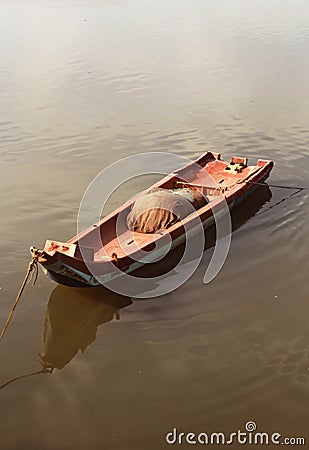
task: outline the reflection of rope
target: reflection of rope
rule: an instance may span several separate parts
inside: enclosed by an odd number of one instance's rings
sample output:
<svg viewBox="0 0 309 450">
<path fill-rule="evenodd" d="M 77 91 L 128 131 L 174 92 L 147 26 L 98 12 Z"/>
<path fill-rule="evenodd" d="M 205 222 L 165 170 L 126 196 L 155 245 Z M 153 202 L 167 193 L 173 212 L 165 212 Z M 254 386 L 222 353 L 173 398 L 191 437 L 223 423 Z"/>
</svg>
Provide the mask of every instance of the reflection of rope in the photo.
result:
<svg viewBox="0 0 309 450">
<path fill-rule="evenodd" d="M 273 208 L 279 205 L 292 197 L 300 192 L 304 189 L 306 188 L 302 188 L 301 191 L 300 189 L 295 192 L 294 192 L 290 195 L 289 196 L 284 198 L 280 200 L 274 204 L 268 207 L 267 209 L 263 210 L 257 214 L 255 215 L 258 216 L 262 214 L 263 214 Z"/>
<path fill-rule="evenodd" d="M 0 336 L 0 343 L 3 338 L 10 322 L 13 316 L 14 312 L 23 292 L 29 277 L 30 277 L 29 282 L 30 283 L 31 282 L 33 277 L 33 273 L 32 273 L 34 270 L 34 276 L 33 285 L 34 285 L 37 279 L 38 275 L 38 264 L 37 266 L 39 254 L 36 250 L 37 249 L 33 249 L 32 254 L 32 258 L 30 262 L 29 263 L 27 271 L 22 284 L 10 313 L 4 326 Z"/>
<path fill-rule="evenodd" d="M 296 192 L 294 192 L 288 197 L 282 199 L 270 206 L 265 210 L 262 211 L 255 215 L 258 215 L 256 216 L 263 214 L 274 207 L 278 206 L 278 205 L 297 194 L 302 191 L 308 189 L 308 187 L 286 186 L 281 185 L 271 184 L 264 182 L 256 182 L 243 179 L 240 179 L 236 184 L 246 183 L 255 185 L 260 186 L 277 188 L 282 189 L 294 190 Z"/>
<path fill-rule="evenodd" d="M 6 387 L 10 384 L 21 379 L 22 379 L 33 376 L 38 374 L 49 373 L 51 374 L 53 372 L 53 368 L 47 363 L 46 362 L 43 357 L 39 354 L 40 358 L 40 361 L 39 361 L 42 366 L 42 369 L 38 370 L 39 371 L 32 372 L 28 374 L 21 375 L 14 378 L 1 385 L 0 386 L 0 390 Z"/>
<path fill-rule="evenodd" d="M 47 373 L 51 373 L 51 371 L 43 368 L 40 370 L 19 376 L 16 377 L 8 381 L 2 385 L 0 386 L 0 390 L 6 387 L 10 384 L 14 382 L 15 381 L 25 378 L 33 376 L 39 374 Z"/>
</svg>

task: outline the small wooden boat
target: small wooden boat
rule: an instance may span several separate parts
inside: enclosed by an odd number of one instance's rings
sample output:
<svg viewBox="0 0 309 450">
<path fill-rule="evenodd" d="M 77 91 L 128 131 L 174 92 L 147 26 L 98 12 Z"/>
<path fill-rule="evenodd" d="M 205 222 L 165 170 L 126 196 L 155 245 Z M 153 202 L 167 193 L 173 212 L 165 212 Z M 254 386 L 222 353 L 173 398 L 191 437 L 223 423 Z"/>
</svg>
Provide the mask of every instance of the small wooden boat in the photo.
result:
<svg viewBox="0 0 309 450">
<path fill-rule="evenodd" d="M 207 152 L 195 161 L 163 178 L 139 195 L 145 195 L 155 189 L 174 190 L 184 188 L 201 192 L 207 201 L 194 212 L 170 225 L 164 232 L 146 233 L 139 232 L 129 229 L 126 220 L 137 197 L 133 198 L 99 221 L 64 243 L 56 241 L 47 240 L 43 251 L 31 248 L 32 253 L 37 250 L 39 256 L 38 261 L 47 275 L 58 283 L 71 286 L 84 287 L 99 286 L 124 273 L 131 273 L 143 265 L 143 259 L 138 256 L 146 251 L 148 256 L 147 262 L 155 261 L 160 248 L 166 245 L 166 234 L 171 241 L 171 249 L 181 245 L 186 239 L 186 230 L 190 230 L 190 236 L 194 234 L 198 219 L 205 229 L 213 223 L 213 209 L 217 210 L 226 203 L 230 209 L 241 202 L 249 195 L 257 189 L 259 185 L 267 179 L 273 166 L 273 161 L 259 159 L 256 165 L 248 165 L 247 158 L 237 157 L 232 157 L 230 162 L 222 160 L 219 153 Z M 119 269 L 115 274 L 114 267 Z M 211 184 L 208 179 L 214 180 Z"/>
</svg>

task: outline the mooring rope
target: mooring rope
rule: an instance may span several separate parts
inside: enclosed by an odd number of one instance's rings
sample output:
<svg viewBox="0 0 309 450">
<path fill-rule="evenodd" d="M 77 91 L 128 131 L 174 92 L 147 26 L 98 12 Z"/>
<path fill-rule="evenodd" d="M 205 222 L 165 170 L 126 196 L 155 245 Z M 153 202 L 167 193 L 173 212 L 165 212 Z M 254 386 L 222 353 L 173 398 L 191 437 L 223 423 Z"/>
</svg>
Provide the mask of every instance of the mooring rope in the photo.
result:
<svg viewBox="0 0 309 450">
<path fill-rule="evenodd" d="M 244 183 L 253 184 L 261 186 L 264 186 L 277 188 L 295 190 L 301 191 L 309 188 L 306 187 L 286 186 L 281 185 L 271 184 L 264 182 L 257 182 L 246 180 L 240 180 L 238 184 Z"/>
<path fill-rule="evenodd" d="M 34 276 L 33 285 L 36 283 L 38 275 L 38 259 L 39 255 L 36 251 L 32 251 L 32 258 L 30 262 L 29 263 L 27 271 L 22 284 L 19 291 L 9 315 L 0 335 L 0 343 L 3 338 L 10 323 L 13 316 L 15 310 L 27 283 L 27 282 L 29 278 L 29 284 L 32 280 L 33 276 L 33 270 L 34 272 Z"/>
</svg>

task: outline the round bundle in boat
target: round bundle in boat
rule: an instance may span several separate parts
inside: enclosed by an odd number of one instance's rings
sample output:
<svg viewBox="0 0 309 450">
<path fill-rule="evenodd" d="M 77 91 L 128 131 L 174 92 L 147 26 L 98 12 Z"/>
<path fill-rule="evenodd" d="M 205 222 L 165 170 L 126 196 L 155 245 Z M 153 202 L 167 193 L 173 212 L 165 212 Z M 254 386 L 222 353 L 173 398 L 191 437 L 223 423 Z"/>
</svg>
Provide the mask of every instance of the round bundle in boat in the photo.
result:
<svg viewBox="0 0 309 450">
<path fill-rule="evenodd" d="M 184 218 L 193 212 L 193 208 L 198 209 L 206 204 L 206 200 L 199 191 L 188 188 L 171 190 L 165 189 L 154 189 L 145 194 L 140 196 L 135 202 L 130 212 L 127 217 L 127 225 L 130 230 L 146 233 L 154 233 L 162 229 L 166 229 L 178 221 Z"/>
</svg>

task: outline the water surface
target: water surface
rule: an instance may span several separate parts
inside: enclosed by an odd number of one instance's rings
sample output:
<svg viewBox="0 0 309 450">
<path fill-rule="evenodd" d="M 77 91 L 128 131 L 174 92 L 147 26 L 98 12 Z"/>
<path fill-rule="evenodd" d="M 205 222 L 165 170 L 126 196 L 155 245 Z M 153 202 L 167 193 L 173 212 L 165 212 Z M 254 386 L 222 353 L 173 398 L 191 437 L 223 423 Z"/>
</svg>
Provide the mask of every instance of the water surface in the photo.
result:
<svg viewBox="0 0 309 450">
<path fill-rule="evenodd" d="M 274 159 L 275 165 L 269 183 L 309 187 L 308 172 L 309 110 L 308 84 L 309 72 L 309 6 L 305 0 L 287 1 L 158 1 L 75 1 L 17 0 L 0 2 L 0 177 L 1 325 L 5 320 L 27 267 L 29 245 L 43 246 L 46 239 L 65 240 L 75 234 L 77 209 L 84 191 L 97 172 L 120 158 L 139 152 L 167 151 L 193 158 L 208 149 L 221 152 L 226 159 L 235 154 L 248 156 L 253 165 L 258 158 Z M 94 291 L 58 287 L 41 275 L 35 288 L 28 288 L 0 349 L 0 384 L 40 369 L 38 353 L 47 354 L 55 368 L 52 374 L 40 374 L 14 381 L 0 390 L 0 445 L 5 450 L 95 449 L 138 450 L 167 448 L 164 435 L 175 427 L 184 432 L 231 432 L 253 419 L 261 431 L 279 432 L 284 436 L 308 437 L 309 364 L 308 289 L 308 192 L 263 188 L 233 216 L 234 228 L 231 250 L 222 271 L 209 286 L 201 283 L 212 248 L 207 249 L 201 266 L 188 282 L 169 295 L 144 301 L 123 298 L 100 288 Z M 110 207 L 116 207 L 128 194 L 124 189 L 113 197 Z"/>
</svg>

